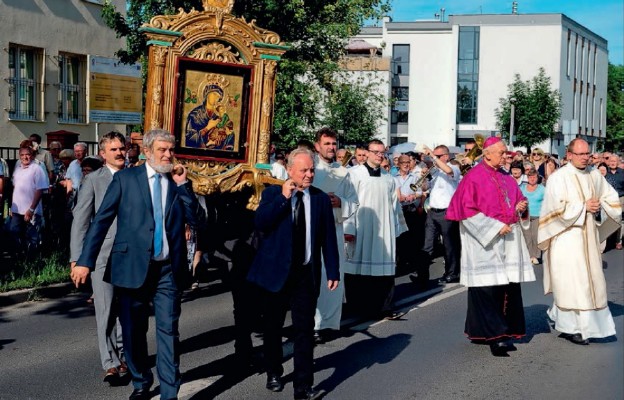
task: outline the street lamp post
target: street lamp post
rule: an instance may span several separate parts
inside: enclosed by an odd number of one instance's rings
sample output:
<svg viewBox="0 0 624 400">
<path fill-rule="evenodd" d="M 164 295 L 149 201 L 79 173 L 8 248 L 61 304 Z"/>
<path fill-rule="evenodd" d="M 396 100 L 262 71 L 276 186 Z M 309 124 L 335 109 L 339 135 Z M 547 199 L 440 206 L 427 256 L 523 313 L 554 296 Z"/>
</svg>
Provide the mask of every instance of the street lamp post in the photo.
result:
<svg viewBox="0 0 624 400">
<path fill-rule="evenodd" d="M 514 132 L 515 114 L 515 108 L 516 98 L 512 97 L 510 100 L 511 105 L 510 126 L 510 130 L 509 145 L 510 149 L 513 149 L 513 136 Z"/>
</svg>

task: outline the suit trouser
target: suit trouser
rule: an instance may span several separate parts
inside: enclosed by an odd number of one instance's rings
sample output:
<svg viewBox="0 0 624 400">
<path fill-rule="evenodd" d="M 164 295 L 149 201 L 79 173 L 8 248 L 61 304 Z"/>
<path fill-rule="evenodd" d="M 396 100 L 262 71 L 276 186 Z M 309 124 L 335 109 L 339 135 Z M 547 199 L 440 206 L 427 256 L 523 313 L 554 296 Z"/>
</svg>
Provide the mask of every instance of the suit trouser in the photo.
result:
<svg viewBox="0 0 624 400">
<path fill-rule="evenodd" d="M 105 267 L 97 267 L 91 274 L 91 279 L 93 291 L 97 330 L 98 344 L 102 366 L 104 370 L 119 366 L 124 359 L 123 352 L 123 344 L 121 324 L 118 321 L 119 309 L 118 304 L 115 300 L 114 288 L 111 284 L 104 281 L 103 278 L 105 271 Z"/>
<path fill-rule="evenodd" d="M 450 221 L 445 218 L 446 210 L 438 210 L 433 208 L 428 212 L 425 228 L 425 239 L 423 249 L 425 259 L 419 267 L 418 275 L 420 279 L 426 283 L 429 279 L 429 265 L 434 252 L 435 240 L 438 235 L 442 235 L 444 249 L 445 275 L 459 276 L 460 272 L 460 264 L 461 244 L 459 234 L 459 226 L 457 221 Z"/>
<path fill-rule="evenodd" d="M 318 292 L 318 285 L 319 279 L 315 275 L 312 265 L 292 266 L 290 273 L 284 288 L 276 293 L 266 291 L 264 323 L 265 327 L 264 340 L 265 357 L 267 373 L 274 374 L 281 376 L 283 372 L 282 360 L 283 356 L 282 343 L 282 331 L 288 306 L 290 306 L 292 322 L 294 333 L 294 374 L 293 385 L 296 392 L 310 388 L 313 384 L 313 351 L 314 317 Z"/>
<path fill-rule="evenodd" d="M 160 395 L 163 400 L 177 397 L 181 381 L 179 366 L 179 319 L 181 311 L 181 293 L 176 285 L 170 264 L 160 266 L 150 264 L 148 276 L 143 286 L 137 289 L 120 288 L 118 291 L 120 303 L 120 320 L 122 325 L 125 356 L 128 367 L 131 373 L 135 389 L 148 388 L 153 384 L 153 376 L 149 363 L 146 333 L 149 327 L 150 301 L 153 302 L 156 327 L 157 352 L 156 363 L 160 386 Z"/>
<path fill-rule="evenodd" d="M 397 266 L 402 267 L 406 265 L 412 267 L 416 265 L 419 252 L 414 249 L 420 249 L 423 245 L 425 218 L 424 211 L 422 215 L 416 207 L 411 207 L 403 206 L 403 213 L 408 229 L 408 231 L 401 234 L 397 239 L 396 247 L 397 253 Z M 412 272 L 400 270 L 398 274 L 405 272 Z"/>
</svg>

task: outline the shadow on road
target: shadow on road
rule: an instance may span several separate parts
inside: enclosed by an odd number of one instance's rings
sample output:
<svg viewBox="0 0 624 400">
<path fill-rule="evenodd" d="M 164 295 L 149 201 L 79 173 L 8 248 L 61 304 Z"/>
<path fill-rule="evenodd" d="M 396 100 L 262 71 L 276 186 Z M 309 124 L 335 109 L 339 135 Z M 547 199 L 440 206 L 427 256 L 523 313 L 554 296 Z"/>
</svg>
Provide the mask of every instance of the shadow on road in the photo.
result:
<svg viewBox="0 0 624 400">
<path fill-rule="evenodd" d="M 523 343 L 529 343 L 535 335 L 542 334 L 549 334 L 551 331 L 550 323 L 547 314 L 549 306 L 542 304 L 536 304 L 524 308 L 525 318 L 527 322 L 526 329 L 526 335 L 518 342 Z"/>
<path fill-rule="evenodd" d="M 624 306 L 620 304 L 617 304 L 611 301 L 608 301 L 608 306 L 610 310 L 613 317 L 618 317 L 624 314 Z"/>
<path fill-rule="evenodd" d="M 244 368 L 233 353 L 223 358 L 187 371 L 182 375 L 183 382 L 190 382 L 211 377 L 221 376 L 221 377 L 204 389 L 194 394 L 190 399 L 195 400 L 212 399 L 232 388 L 257 372 L 249 368 Z"/>
<path fill-rule="evenodd" d="M 15 342 L 15 339 L 0 339 L 0 349 L 1 351 L 4 347 L 4 346 L 9 344 Z"/>
<path fill-rule="evenodd" d="M 331 375 L 316 386 L 317 389 L 325 390 L 328 393 L 332 391 L 339 385 L 356 374 L 361 370 L 369 368 L 376 364 L 387 364 L 394 360 L 410 343 L 411 335 L 407 334 L 395 334 L 385 338 L 379 338 L 374 336 L 368 332 L 361 332 L 371 338 L 354 343 L 343 349 L 322 357 L 315 361 L 315 371 L 327 369 L 335 369 Z M 346 364 L 345 360 L 350 360 Z"/>
<path fill-rule="evenodd" d="M 86 297 L 82 294 L 78 295 L 74 295 L 63 298 L 50 301 L 47 307 L 45 307 L 35 313 L 38 315 L 55 315 L 73 319 L 96 315 L 95 313 L 93 305 L 86 302 Z"/>
</svg>

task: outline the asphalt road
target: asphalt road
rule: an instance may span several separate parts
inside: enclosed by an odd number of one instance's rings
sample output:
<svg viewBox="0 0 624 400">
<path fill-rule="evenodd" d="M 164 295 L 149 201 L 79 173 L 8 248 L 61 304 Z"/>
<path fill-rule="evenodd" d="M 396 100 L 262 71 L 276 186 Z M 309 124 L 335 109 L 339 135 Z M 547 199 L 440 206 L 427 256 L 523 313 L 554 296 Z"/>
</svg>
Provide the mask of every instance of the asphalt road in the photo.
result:
<svg viewBox="0 0 624 400">
<path fill-rule="evenodd" d="M 341 337 L 315 348 L 315 387 L 327 391 L 325 399 L 624 399 L 624 347 L 621 342 L 624 328 L 624 251 L 610 251 L 604 255 L 604 266 L 608 284 L 609 305 L 616 323 L 617 339 L 594 341 L 588 346 L 578 346 L 558 337 L 558 333 L 551 328 L 545 313 L 553 298 L 543 295 L 541 266 L 536 266 L 537 282 L 522 285 L 528 333 L 508 359 L 491 357 L 488 346 L 471 344 L 463 335 L 467 291 L 456 284 L 432 291 L 425 296 L 416 296 L 406 276 L 397 278 L 397 304 L 408 313 L 399 321 L 368 322 L 348 320 Z M 92 307 L 85 303 L 85 294 L 73 294 L 61 299 L 26 303 L 0 309 L 0 399 L 126 399 L 132 390 L 130 386 L 112 388 L 102 382 Z M 231 356 L 233 349 L 233 325 L 231 295 L 218 280 L 202 287 L 198 295 L 184 303 L 181 324 L 183 386 L 180 393 L 180 399 L 260 399 L 279 400 L 292 398 L 292 359 L 285 362 L 287 388 L 281 393 L 272 393 L 264 389 L 265 374 L 241 375 Z M 442 273 L 439 261 L 432 271 L 434 276 Z M 287 355 L 291 345 L 286 342 Z M 155 351 L 152 336 L 151 351 Z M 261 345 L 257 336 L 254 344 Z"/>
</svg>

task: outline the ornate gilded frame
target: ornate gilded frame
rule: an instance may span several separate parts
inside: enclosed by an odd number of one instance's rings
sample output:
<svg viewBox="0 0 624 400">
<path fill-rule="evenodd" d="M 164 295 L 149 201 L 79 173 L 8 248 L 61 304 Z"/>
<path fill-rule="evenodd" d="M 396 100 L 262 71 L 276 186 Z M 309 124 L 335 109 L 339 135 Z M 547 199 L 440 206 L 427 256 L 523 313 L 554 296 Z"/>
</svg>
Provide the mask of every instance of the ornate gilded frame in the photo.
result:
<svg viewBox="0 0 624 400">
<path fill-rule="evenodd" d="M 178 61 L 186 59 L 226 67 L 239 65 L 250 70 L 248 127 L 245 145 L 246 158 L 198 157 L 183 153 L 178 160 L 187 166 L 196 194 L 209 194 L 240 190 L 246 186 L 254 189 L 247 208 L 253 209 L 257 207 L 264 184 L 273 180 L 267 169 L 263 168 L 269 161 L 269 147 L 272 125 L 277 63 L 287 48 L 276 33 L 258 27 L 254 21 L 248 22 L 243 18 L 238 18 L 230 14 L 235 0 L 203 0 L 203 11 L 192 10 L 188 12 L 180 9 L 178 14 L 156 16 L 141 28 L 142 33 L 148 38 L 149 58 L 144 130 L 163 128 L 176 133 L 176 104 L 179 76 Z"/>
</svg>

